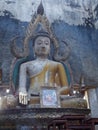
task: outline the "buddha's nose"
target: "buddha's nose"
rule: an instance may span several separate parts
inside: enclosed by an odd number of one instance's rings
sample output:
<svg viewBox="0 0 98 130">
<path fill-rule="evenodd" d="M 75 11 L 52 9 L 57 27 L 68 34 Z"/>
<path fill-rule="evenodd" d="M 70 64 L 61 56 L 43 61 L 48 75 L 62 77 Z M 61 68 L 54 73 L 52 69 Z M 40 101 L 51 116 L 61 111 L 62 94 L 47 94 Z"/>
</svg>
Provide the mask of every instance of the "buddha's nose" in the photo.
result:
<svg viewBox="0 0 98 130">
<path fill-rule="evenodd" d="M 44 43 L 40 46 L 43 48 L 45 48 L 46 47 Z"/>
</svg>

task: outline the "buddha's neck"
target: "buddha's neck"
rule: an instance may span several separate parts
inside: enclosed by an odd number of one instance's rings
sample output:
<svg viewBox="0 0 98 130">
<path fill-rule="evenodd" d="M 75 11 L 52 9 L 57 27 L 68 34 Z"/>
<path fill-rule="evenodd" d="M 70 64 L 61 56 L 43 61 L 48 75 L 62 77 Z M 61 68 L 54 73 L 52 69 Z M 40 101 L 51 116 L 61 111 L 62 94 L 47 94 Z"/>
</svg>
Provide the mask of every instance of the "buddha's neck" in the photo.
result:
<svg viewBox="0 0 98 130">
<path fill-rule="evenodd" d="M 45 57 L 38 57 L 35 59 L 43 61 L 48 60 L 48 58 L 44 56 Z"/>
</svg>

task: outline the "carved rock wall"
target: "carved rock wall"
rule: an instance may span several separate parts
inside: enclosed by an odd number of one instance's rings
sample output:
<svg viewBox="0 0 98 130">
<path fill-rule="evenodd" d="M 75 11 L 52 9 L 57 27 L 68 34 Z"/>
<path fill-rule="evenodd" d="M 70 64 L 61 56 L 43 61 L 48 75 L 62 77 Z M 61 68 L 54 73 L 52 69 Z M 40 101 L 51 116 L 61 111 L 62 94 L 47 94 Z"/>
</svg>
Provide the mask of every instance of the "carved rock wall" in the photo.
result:
<svg viewBox="0 0 98 130">
<path fill-rule="evenodd" d="M 94 22 L 96 25 L 97 26 L 98 21 L 98 1 L 96 0 L 79 0 L 58 0 L 54 1 L 50 0 L 51 1 L 45 0 L 43 0 L 43 4 L 44 6 L 45 12 L 51 22 L 53 22 L 55 20 L 63 20 L 67 23 L 73 25 L 73 24 L 78 25 L 83 24 L 84 20 L 83 19 L 85 16 L 86 18 L 89 17 L 89 14 L 87 10 L 90 9 L 90 12 L 92 12 L 94 20 Z M 30 21 L 31 19 L 31 15 L 35 13 L 35 11 L 37 8 L 41 0 L 35 0 L 37 1 L 31 0 L 26 0 L 22 1 L 18 0 L 17 1 L 13 0 L 1 0 L 0 3 L 0 16 L 11 15 L 9 16 L 19 20 L 24 21 Z M 96 19 L 97 17 L 97 20 L 94 19 Z"/>
</svg>

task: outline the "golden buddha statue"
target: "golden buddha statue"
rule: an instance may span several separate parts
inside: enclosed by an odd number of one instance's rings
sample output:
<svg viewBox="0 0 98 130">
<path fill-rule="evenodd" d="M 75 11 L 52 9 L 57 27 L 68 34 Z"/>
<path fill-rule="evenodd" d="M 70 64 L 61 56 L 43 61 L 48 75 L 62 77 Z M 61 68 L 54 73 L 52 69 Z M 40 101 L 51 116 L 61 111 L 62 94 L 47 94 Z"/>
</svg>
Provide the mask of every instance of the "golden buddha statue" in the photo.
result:
<svg viewBox="0 0 98 130">
<path fill-rule="evenodd" d="M 61 90 L 63 89 L 59 89 L 60 93 L 67 94 L 69 93 L 68 83 L 67 78 L 63 65 L 61 63 L 54 61 L 48 59 L 48 56 L 50 52 L 50 43 L 51 45 L 50 39 L 48 33 L 43 31 L 43 32 L 38 33 L 34 39 L 34 50 L 36 57 L 36 59 L 32 61 L 27 62 L 22 64 L 20 68 L 19 89 L 19 102 L 25 104 L 27 104 L 27 100 L 28 96 L 27 97 L 26 82 L 26 74 L 28 74 L 30 78 L 30 86 L 29 90 L 31 94 L 36 94 L 37 96 L 40 92 L 41 86 L 46 86 L 55 87 L 53 86 L 60 88 L 60 87 L 63 88 L 64 91 Z"/>
<path fill-rule="evenodd" d="M 34 17 L 29 24 L 26 32 L 26 36 L 24 40 L 24 51 L 23 53 L 17 52 L 15 45 L 11 46 L 11 49 L 15 57 L 20 58 L 29 56 L 28 55 L 28 44 L 29 40 L 33 38 L 33 50 L 31 50 L 35 53 L 36 59 L 31 61 L 26 62 L 21 64 L 19 74 L 19 103 L 22 104 L 27 105 L 31 104 L 35 105 L 36 104 L 40 104 L 40 95 L 39 97 L 40 91 L 42 86 L 54 87 L 58 88 L 57 89 L 61 104 L 61 107 L 68 108 L 87 108 L 86 100 L 82 99 L 84 98 L 79 98 L 71 96 L 70 95 L 70 88 L 68 82 L 68 76 L 63 65 L 60 61 L 61 61 L 65 61 L 67 56 L 65 55 L 62 56 L 62 60 L 61 59 L 61 58 L 58 54 L 58 48 L 59 46 L 57 41 L 51 29 L 50 28 L 49 22 L 45 16 L 43 16 L 44 11 L 43 10 L 42 6 L 40 5 L 41 6 L 40 11 L 37 11 L 37 16 L 34 20 Z M 51 60 L 48 58 L 50 54 L 51 45 L 52 43 L 54 44 L 56 52 L 54 57 L 55 61 Z M 37 28 L 39 23 L 45 27 L 43 28 L 42 26 L 37 32 Z M 30 79 L 29 88 L 27 88 L 27 77 Z M 13 41 L 15 42 L 15 38 Z M 35 94 L 35 98 L 34 96 Z"/>
<path fill-rule="evenodd" d="M 70 90 L 68 86 L 68 82 L 67 75 L 63 66 L 60 62 L 53 61 L 48 59 L 48 56 L 50 52 L 50 48 L 51 42 L 49 35 L 46 31 L 42 30 L 40 30 L 36 35 L 34 38 L 34 46 L 33 46 L 36 57 L 36 59 L 22 64 L 20 68 L 20 71 L 19 76 L 20 74 L 19 81 L 19 103 L 26 105 L 28 104 L 28 100 L 30 104 L 40 104 L 40 100 L 38 96 L 38 98 L 33 98 L 33 97 L 30 99 L 31 96 L 29 95 L 39 95 L 42 86 L 57 87 L 58 93 L 60 95 L 68 95 L 70 92 Z M 72 99 L 74 98 L 68 98 L 69 96 L 66 97 L 64 101 L 61 101 L 61 107 L 71 107 L 75 105 L 75 103 L 77 107 L 86 107 L 86 103 L 85 100 L 78 98 Z M 27 74 L 30 79 L 30 86 L 28 90 L 26 88 L 26 82 Z"/>
</svg>

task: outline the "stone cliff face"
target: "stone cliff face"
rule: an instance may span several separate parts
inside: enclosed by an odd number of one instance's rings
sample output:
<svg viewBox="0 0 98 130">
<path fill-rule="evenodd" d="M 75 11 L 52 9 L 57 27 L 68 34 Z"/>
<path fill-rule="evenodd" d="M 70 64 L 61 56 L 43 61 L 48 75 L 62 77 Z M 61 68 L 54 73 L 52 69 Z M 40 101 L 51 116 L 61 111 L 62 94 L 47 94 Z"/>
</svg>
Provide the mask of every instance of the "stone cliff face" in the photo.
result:
<svg viewBox="0 0 98 130">
<path fill-rule="evenodd" d="M 89 16 L 89 12 L 86 10 L 90 9 L 91 13 L 93 13 L 93 15 L 94 19 L 98 18 L 98 9 L 97 11 L 98 5 L 98 0 L 78 0 L 80 1 L 76 0 L 55 0 L 57 1 L 49 0 L 43 0 L 43 4 L 44 6 L 45 12 L 50 21 L 53 22 L 55 20 L 63 20 L 67 23 L 73 25 L 80 25 L 84 23 L 83 17 L 84 18 L 88 18 Z M 12 0 L 1 0 L 0 3 L 0 15 L 3 16 L 8 15 L 9 13 L 10 17 L 13 17 L 21 21 L 30 21 L 31 19 L 31 15 L 34 14 L 41 0 L 35 0 L 37 1 L 31 0 L 22 0 L 24 1 L 16 0 L 18 1 Z M 97 21 L 95 21 L 96 27 L 97 25 Z"/>
<path fill-rule="evenodd" d="M 68 60 L 69 64 L 70 64 L 74 79 L 74 83 L 79 83 L 80 77 L 82 73 L 85 77 L 86 84 L 90 85 L 94 85 L 98 86 L 98 35 L 97 37 L 98 31 L 98 0 L 67 0 L 43 0 L 43 4 L 45 12 L 46 15 L 50 22 L 54 32 L 61 46 L 61 49 L 63 49 L 62 45 L 63 46 L 61 41 L 64 40 L 70 45 L 71 49 L 71 55 Z M 2 63 L 1 68 L 2 66 L 3 72 L 3 81 L 7 83 L 9 82 L 9 77 L 11 61 L 12 61 L 13 57 L 10 51 L 10 41 L 14 36 L 18 35 L 22 37 L 25 35 L 26 28 L 33 14 L 35 13 L 40 2 L 40 0 L 16 0 L 18 1 L 12 0 L 1 0 L 0 3 L 0 63 Z M 17 44 L 20 46 L 20 43 Z"/>
</svg>

